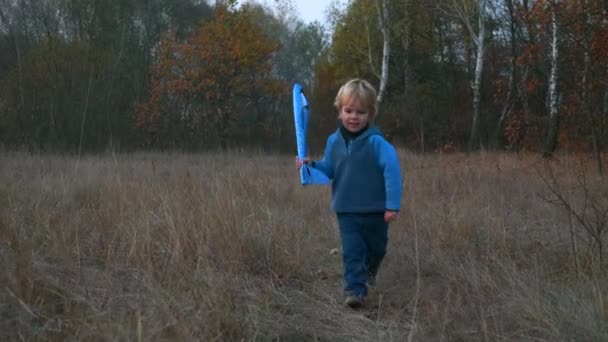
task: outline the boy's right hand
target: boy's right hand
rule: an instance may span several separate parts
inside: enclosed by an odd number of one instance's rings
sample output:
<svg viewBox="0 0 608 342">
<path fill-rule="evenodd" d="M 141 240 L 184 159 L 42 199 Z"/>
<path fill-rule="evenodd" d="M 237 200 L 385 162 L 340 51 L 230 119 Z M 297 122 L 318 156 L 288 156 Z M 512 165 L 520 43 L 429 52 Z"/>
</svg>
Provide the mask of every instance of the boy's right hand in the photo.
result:
<svg viewBox="0 0 608 342">
<path fill-rule="evenodd" d="M 296 165 L 297 169 L 300 169 L 303 164 L 307 164 L 310 165 L 311 163 L 311 159 L 307 157 L 303 159 L 300 159 L 300 158 L 296 156 Z"/>
</svg>

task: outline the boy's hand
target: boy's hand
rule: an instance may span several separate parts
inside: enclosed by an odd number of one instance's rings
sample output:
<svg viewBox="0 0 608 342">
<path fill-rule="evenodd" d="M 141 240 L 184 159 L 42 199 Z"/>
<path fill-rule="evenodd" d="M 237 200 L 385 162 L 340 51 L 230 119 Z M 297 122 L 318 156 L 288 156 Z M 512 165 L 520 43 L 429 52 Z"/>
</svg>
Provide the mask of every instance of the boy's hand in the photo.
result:
<svg viewBox="0 0 608 342">
<path fill-rule="evenodd" d="M 395 219 L 397 217 L 398 213 L 399 212 L 395 211 L 386 210 L 384 214 L 384 218 L 385 222 L 389 223 Z"/>
<path fill-rule="evenodd" d="M 303 159 L 301 159 L 298 157 L 296 157 L 296 165 L 297 169 L 300 169 L 303 164 L 311 164 L 311 159 L 307 157 Z"/>
</svg>

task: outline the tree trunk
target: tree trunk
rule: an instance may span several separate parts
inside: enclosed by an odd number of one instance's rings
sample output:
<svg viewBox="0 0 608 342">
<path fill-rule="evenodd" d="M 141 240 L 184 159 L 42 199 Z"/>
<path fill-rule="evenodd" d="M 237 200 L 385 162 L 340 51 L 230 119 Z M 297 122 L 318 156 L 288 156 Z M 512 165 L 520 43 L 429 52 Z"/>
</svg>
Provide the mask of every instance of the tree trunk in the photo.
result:
<svg viewBox="0 0 608 342">
<path fill-rule="evenodd" d="M 581 106 L 583 114 L 587 117 L 590 125 L 592 142 L 596 163 L 597 173 L 602 177 L 602 168 L 601 149 L 598 135 L 598 131 L 596 127 L 597 122 L 591 110 L 590 102 L 591 86 L 591 58 L 590 43 L 587 6 L 586 5 L 586 0 L 581 0 L 581 21 L 583 28 L 583 51 L 584 55 L 583 74 L 581 93 Z"/>
<path fill-rule="evenodd" d="M 407 99 L 409 93 L 410 83 L 409 57 L 409 53 L 411 40 L 410 33 L 410 23 L 409 10 L 408 8 L 409 4 L 409 0 L 405 0 L 405 4 L 404 19 L 405 20 L 403 36 L 404 57 L 403 64 L 403 82 L 404 94 Z"/>
<path fill-rule="evenodd" d="M 409 14 L 409 0 L 404 0 L 403 25 L 403 31 L 401 34 L 402 38 L 403 58 L 403 71 L 402 76 L 403 90 L 402 97 L 404 100 L 403 112 L 407 113 L 410 112 L 411 105 L 410 104 L 413 98 L 410 94 L 410 59 L 409 61 L 411 39 L 410 32 L 411 32 L 410 23 L 411 22 Z M 424 141 L 422 141 L 421 151 L 424 153 Z M 405 136 L 408 133 L 403 132 Z M 421 117 L 422 120 L 422 114 Z"/>
<path fill-rule="evenodd" d="M 602 114 L 601 123 L 602 121 L 601 130 L 601 136 L 603 137 L 607 134 L 606 130 L 608 123 L 608 85 L 606 85 L 604 90 L 603 99 L 602 110 Z M 606 69 L 606 73 L 608 76 L 608 65 Z"/>
<path fill-rule="evenodd" d="M 606 83 L 604 87 L 603 101 L 602 106 L 602 110 L 600 120 L 599 144 L 601 148 L 602 143 L 602 139 L 606 136 L 606 131 L 608 123 L 608 83 Z M 604 27 L 608 27 L 608 0 L 604 0 L 603 5 L 603 21 Z M 599 159 L 598 157 L 600 171 L 602 166 L 601 153 L 599 153 Z M 605 67 L 605 77 L 608 77 L 608 63 Z"/>
<path fill-rule="evenodd" d="M 509 87 L 507 95 L 506 102 L 498 122 L 495 137 L 495 147 L 498 149 L 504 149 L 504 129 L 505 123 L 515 105 L 514 101 L 516 89 L 517 53 L 515 41 L 516 37 L 515 36 L 514 9 L 512 0 L 506 0 L 507 9 L 509 13 L 510 29 L 509 28 L 511 51 L 510 66 Z"/>
<path fill-rule="evenodd" d="M 90 69 L 90 71 L 87 90 L 87 94 L 85 100 L 85 105 L 83 111 L 81 123 L 79 140 L 78 151 L 78 157 L 80 158 L 82 151 L 83 142 L 85 125 L 86 121 L 89 104 L 89 101 L 91 93 L 91 88 L 94 72 L 94 68 L 91 64 Z"/>
<path fill-rule="evenodd" d="M 602 124 L 601 127 L 601 132 L 600 136 L 605 138 L 607 126 L 608 122 L 608 82 L 605 83 L 604 90 L 602 108 L 601 120 Z M 603 7 L 604 27 L 608 27 L 608 0 L 604 0 Z M 605 67 L 605 77 L 608 77 L 608 63 Z"/>
<path fill-rule="evenodd" d="M 218 108 L 216 110 L 218 120 L 216 128 L 217 130 L 217 135 L 219 139 L 219 145 L 224 152 L 230 147 L 230 120 L 231 122 L 230 113 L 230 109 L 226 108 L 226 106 L 222 104 L 218 104 Z"/>
<path fill-rule="evenodd" d="M 531 127 L 529 118 L 530 118 L 529 111 L 530 113 L 529 104 L 529 100 L 527 87 L 529 67 L 530 66 L 524 65 L 522 71 L 520 82 L 519 90 L 518 94 L 521 100 L 523 121 L 523 130 L 521 140 L 522 145 L 525 145 L 526 141 L 530 134 L 529 132 Z"/>
<path fill-rule="evenodd" d="M 481 89 L 481 84 L 483 72 L 485 40 L 485 0 L 478 0 L 477 2 L 478 12 L 478 20 L 479 30 L 477 36 L 472 35 L 477 47 L 477 53 L 473 89 L 473 112 L 471 132 L 468 149 L 472 151 L 479 149 L 480 145 L 480 136 L 479 132 L 480 126 L 480 111 Z M 469 31 L 472 32 L 471 28 Z"/>
<path fill-rule="evenodd" d="M 525 147 L 528 142 L 532 143 L 536 143 L 536 141 L 532 141 L 532 136 L 531 132 L 532 126 L 530 120 L 530 104 L 528 90 L 528 76 L 532 67 L 533 66 L 525 64 L 522 68 L 522 72 L 519 96 L 521 100 L 522 106 L 523 126 L 524 124 L 523 133 L 521 139 L 522 145 Z M 524 19 L 524 23 L 530 23 L 530 18 L 531 12 L 530 5 L 528 0 L 522 0 L 522 4 Z M 527 34 L 527 42 L 532 46 L 536 44 L 536 39 L 533 28 L 528 25 L 525 25 L 525 30 Z"/>
<path fill-rule="evenodd" d="M 425 128 L 424 119 L 425 118 L 421 117 L 419 119 L 419 136 L 420 150 L 422 154 L 424 154 L 426 149 L 425 146 Z"/>
<path fill-rule="evenodd" d="M 17 36 L 13 34 L 13 36 L 17 58 L 18 79 L 18 83 L 20 103 L 20 108 L 24 108 L 23 107 L 25 103 L 24 98 L 23 81 L 22 62 L 21 50 L 19 45 Z"/>
<path fill-rule="evenodd" d="M 377 0 L 377 6 L 379 23 L 383 38 L 382 66 L 379 89 L 376 101 L 376 111 L 377 109 L 376 117 L 379 115 L 380 107 L 386 92 L 386 86 L 388 82 L 389 72 L 390 41 L 390 36 L 389 27 L 390 23 L 388 5 L 388 0 Z"/>
<path fill-rule="evenodd" d="M 23 23 L 23 13 L 21 12 L 17 15 L 17 22 L 18 23 L 14 24 L 8 21 L 11 16 L 10 9 L 6 15 L 4 12 L 0 11 L 0 22 L 2 22 L 6 25 L 8 33 L 8 37 L 12 38 L 15 49 L 17 66 L 18 81 L 19 105 L 18 112 L 24 105 L 23 73 L 23 69 L 21 49 L 19 40 L 20 36 L 27 36 Z M 23 2 L 21 2 L 21 10 L 19 11 L 23 11 Z M 7 6 L 3 1 L 0 5 Z M 16 30 L 13 26 L 17 26 Z M 17 31 L 21 28 L 21 32 Z"/>
<path fill-rule="evenodd" d="M 551 67 L 549 83 L 549 107 L 550 111 L 549 116 L 549 128 L 545 143 L 543 156 L 547 157 L 551 157 L 557 147 L 559 132 L 559 126 L 560 122 L 558 96 L 557 89 L 558 57 L 557 34 L 558 36 L 555 10 L 552 6 L 551 21 L 552 32 L 551 43 L 551 60 L 550 58 Z"/>
<path fill-rule="evenodd" d="M 509 78 L 509 89 L 506 98 L 505 104 L 502 111 L 498 121 L 496 130 L 495 135 L 495 148 L 499 150 L 504 149 L 504 131 L 506 120 L 510 116 L 513 106 L 512 100 L 515 86 L 515 77 L 513 69 Z"/>
</svg>

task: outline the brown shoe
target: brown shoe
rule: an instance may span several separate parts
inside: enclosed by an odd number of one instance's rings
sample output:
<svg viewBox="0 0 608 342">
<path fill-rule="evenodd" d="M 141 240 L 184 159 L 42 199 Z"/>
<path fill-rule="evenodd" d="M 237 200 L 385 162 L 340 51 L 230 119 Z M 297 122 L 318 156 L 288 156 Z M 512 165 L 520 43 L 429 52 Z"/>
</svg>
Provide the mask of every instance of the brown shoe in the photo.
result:
<svg viewBox="0 0 608 342">
<path fill-rule="evenodd" d="M 359 308 L 363 306 L 364 302 L 364 297 L 360 296 L 356 296 L 352 295 L 354 296 L 347 296 L 345 300 L 345 305 L 351 308 Z"/>
</svg>

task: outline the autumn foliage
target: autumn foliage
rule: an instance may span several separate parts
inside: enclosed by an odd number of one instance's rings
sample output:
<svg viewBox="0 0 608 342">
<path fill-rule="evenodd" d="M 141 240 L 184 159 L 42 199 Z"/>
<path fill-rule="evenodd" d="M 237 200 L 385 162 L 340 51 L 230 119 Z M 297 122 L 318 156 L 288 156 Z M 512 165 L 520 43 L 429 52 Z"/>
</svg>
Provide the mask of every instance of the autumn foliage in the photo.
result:
<svg viewBox="0 0 608 342">
<path fill-rule="evenodd" d="M 324 147 L 324 136 L 337 128 L 332 102 L 340 85 L 354 77 L 364 78 L 380 88 L 384 40 L 379 25 L 376 1 L 352 0 L 342 8 L 332 8 L 326 22 L 307 24 L 290 12 L 287 0 L 265 5 L 260 1 L 219 1 L 213 4 L 196 0 L 142 0 L 72 1 L 0 1 L 0 101 L 0 147 L 64 151 L 97 151 L 116 148 L 213 149 L 219 146 L 258 147 L 293 151 L 293 129 L 290 91 L 294 81 L 303 84 L 311 105 L 311 149 L 316 153 Z M 481 148 L 540 151 L 548 137 L 557 137 L 556 149 L 604 151 L 608 141 L 608 2 L 599 0 L 501 0 L 487 2 L 484 72 L 479 87 L 479 137 Z M 397 144 L 425 153 L 450 143 L 462 150 L 471 134 L 473 95 L 471 84 L 478 53 L 474 40 L 462 24 L 462 17 L 468 17 L 475 32 L 479 11 L 475 1 L 460 1 L 464 12 L 454 13 L 453 1 L 440 0 L 419 1 L 385 0 L 391 11 L 389 73 L 377 123 Z M 558 57 L 552 63 L 552 16 L 555 14 Z M 557 70 L 554 83 L 551 70 Z"/>
<path fill-rule="evenodd" d="M 601 104 L 607 100 L 608 60 L 608 15 L 600 1 L 579 0 L 575 1 L 554 1 L 538 0 L 530 8 L 518 7 L 519 15 L 527 33 L 521 45 L 521 52 L 517 59 L 518 66 L 524 72 L 521 92 L 525 92 L 522 101 L 527 101 L 526 108 L 520 107 L 514 112 L 506 126 L 504 134 L 509 144 L 529 149 L 535 149 L 538 144 L 538 138 L 546 134 L 548 71 L 550 28 L 551 12 L 555 11 L 558 28 L 559 70 L 558 81 L 560 124 L 559 145 L 570 150 L 589 150 L 591 142 L 588 138 L 592 133 L 592 127 L 598 127 L 598 140 L 605 132 L 605 123 L 602 118 L 606 110 Z"/>
<path fill-rule="evenodd" d="M 167 34 L 158 48 L 157 61 L 152 70 L 152 81 L 150 98 L 139 106 L 136 112 L 136 125 L 147 133 L 149 143 L 157 144 L 194 145 L 211 142 L 218 142 L 223 145 L 228 143 L 230 132 L 239 121 L 245 120 L 259 105 L 260 99 L 271 97 L 279 91 L 278 83 L 272 79 L 270 57 L 278 48 L 278 44 L 267 37 L 248 11 L 230 11 L 219 6 L 213 20 L 203 25 L 184 41 L 178 41 L 174 34 Z"/>
</svg>

